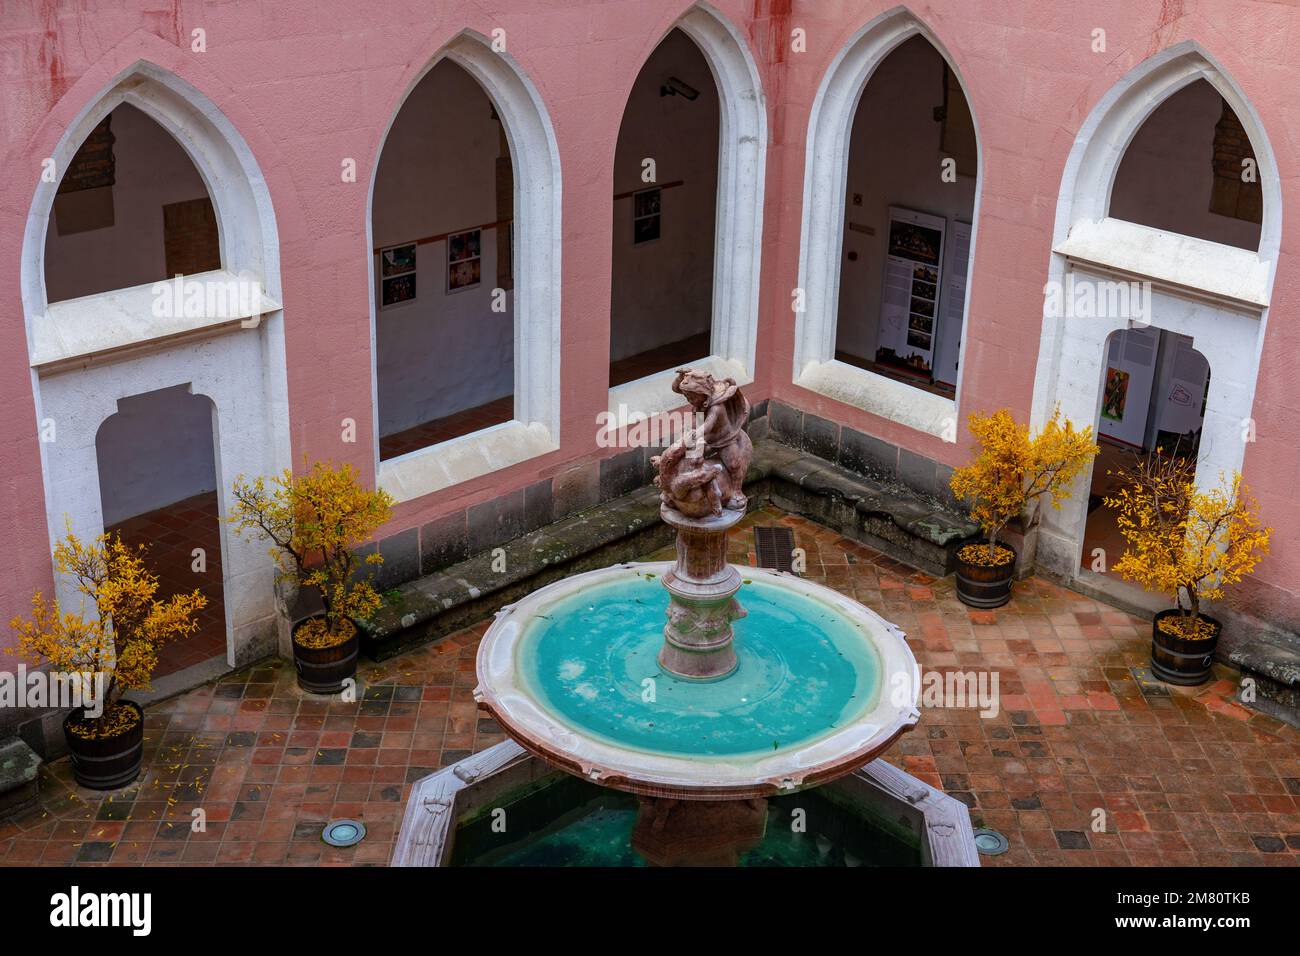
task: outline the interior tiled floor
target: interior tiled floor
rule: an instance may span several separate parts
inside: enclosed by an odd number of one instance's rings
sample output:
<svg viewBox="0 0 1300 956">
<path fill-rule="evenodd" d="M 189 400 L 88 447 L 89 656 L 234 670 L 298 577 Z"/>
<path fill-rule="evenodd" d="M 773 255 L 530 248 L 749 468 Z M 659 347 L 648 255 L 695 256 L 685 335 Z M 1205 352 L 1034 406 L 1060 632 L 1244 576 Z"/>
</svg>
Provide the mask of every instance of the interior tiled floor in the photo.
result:
<svg viewBox="0 0 1300 956">
<path fill-rule="evenodd" d="M 1300 861 L 1300 731 L 1231 702 L 1235 684 L 1229 671 L 1202 688 L 1141 687 L 1128 668 L 1148 662 L 1149 624 L 1036 578 L 1017 583 L 1012 603 L 996 611 L 972 611 L 954 599 L 951 579 L 936 580 L 804 519 L 769 510 L 750 515 L 732 537 L 731 560 L 752 564 L 752 525 L 785 523 L 808 554 L 808 576 L 855 597 L 903 628 L 924 670 L 994 670 L 1000 681 L 1001 711 L 989 719 L 970 709 L 925 708 L 920 724 L 883 757 L 968 804 L 976 826 L 990 826 L 1009 837 L 1010 851 L 984 865 L 1297 865 Z M 363 664 L 364 698 L 351 704 L 311 697 L 296 690 L 291 666 L 279 663 L 256 666 L 148 709 L 147 770 L 137 786 L 106 796 L 76 788 L 65 760 L 44 769 L 41 809 L 0 826 L 0 859 L 7 863 L 384 864 L 389 859 L 411 781 L 502 739 L 500 729 L 473 702 L 475 649 L 487 622 L 382 664 Z M 354 849 L 327 848 L 319 838 L 324 821 L 339 817 L 361 818 L 370 832 Z M 196 807 L 206 810 L 206 831 L 190 829 Z"/>
<path fill-rule="evenodd" d="M 126 520 L 106 530 L 118 533 L 129 546 L 145 545 L 145 563 L 159 579 L 158 599 L 199 588 L 208 600 L 207 607 L 198 614 L 199 630 L 188 637 L 162 646 L 155 677 L 161 677 L 226 653 L 227 647 L 223 599 L 222 567 L 217 496 L 214 490 Z M 204 549 L 206 570 L 199 572 L 193 571 L 195 547 Z"/>
<path fill-rule="evenodd" d="M 494 425 L 509 421 L 514 416 L 514 401 L 511 395 L 394 433 L 380 438 L 380 460 L 387 460 Z M 611 363 L 610 386 L 621 384 L 703 357 L 709 353 L 710 336 L 705 333 Z"/>
<path fill-rule="evenodd" d="M 870 371 L 905 383 L 921 390 L 949 398 L 955 397 L 955 389 L 941 383 L 929 381 L 928 373 L 914 372 L 908 368 L 881 363 L 858 356 L 842 350 L 837 350 L 834 357 L 837 361 Z"/>
<path fill-rule="evenodd" d="M 510 421 L 514 414 L 514 399 L 512 394 L 499 399 L 406 429 L 380 438 L 380 460 L 386 460 L 495 425 Z"/>
<path fill-rule="evenodd" d="M 1134 449 L 1102 440 L 1098 443 L 1101 451 L 1094 461 L 1090 494 L 1089 511 L 1085 528 L 1084 543 L 1081 559 L 1081 567 L 1097 570 L 1121 581 L 1110 569 L 1126 549 L 1127 545 L 1116 523 L 1116 513 L 1098 500 L 1114 492 L 1121 484 L 1120 478 L 1110 472 L 1133 466 L 1140 456 Z M 1096 565 L 1096 549 L 1102 549 L 1103 564 Z"/>
<path fill-rule="evenodd" d="M 707 356 L 711 353 L 711 338 L 709 333 L 705 332 L 647 351 L 612 362 L 610 367 L 609 384 L 611 388 L 650 375 L 679 367 Z"/>
</svg>

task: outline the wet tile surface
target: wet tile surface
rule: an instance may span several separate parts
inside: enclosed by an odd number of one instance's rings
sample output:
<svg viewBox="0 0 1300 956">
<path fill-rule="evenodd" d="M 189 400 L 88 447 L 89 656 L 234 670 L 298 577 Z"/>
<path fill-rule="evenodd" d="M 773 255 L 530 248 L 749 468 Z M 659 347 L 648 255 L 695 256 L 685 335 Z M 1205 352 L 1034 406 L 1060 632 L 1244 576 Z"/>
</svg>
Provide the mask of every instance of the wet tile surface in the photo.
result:
<svg viewBox="0 0 1300 956">
<path fill-rule="evenodd" d="M 969 805 L 975 823 L 1006 834 L 1011 849 L 984 865 L 1297 865 L 1300 861 L 1300 732 L 1234 703 L 1235 677 L 1226 670 L 1205 687 L 1186 689 L 1142 682 L 1132 669 L 1148 665 L 1149 624 L 1036 578 L 1018 583 L 1011 605 L 996 611 L 971 611 L 956 601 L 951 580 L 937 580 L 805 520 L 766 510 L 750 516 L 732 535 L 730 557 L 736 563 L 753 564 L 753 524 L 790 526 L 807 557 L 807 576 L 855 597 L 904 629 L 924 671 L 998 674 L 1001 709 L 987 718 L 971 707 L 926 706 L 921 723 L 884 757 Z M 474 656 L 487 621 L 381 665 L 362 664 L 364 695 L 351 704 L 299 692 L 290 665 L 258 665 L 149 709 L 146 771 L 136 786 L 105 796 L 75 787 L 66 759 L 43 769 L 42 808 L 0 826 L 0 861 L 11 864 L 386 864 L 412 781 L 503 739 L 498 727 L 473 703 Z M 326 847 L 319 838 L 324 822 L 341 816 L 362 819 L 370 832 L 361 845 L 345 849 Z M 204 829 L 195 828 L 196 810 L 203 810 Z"/>
</svg>

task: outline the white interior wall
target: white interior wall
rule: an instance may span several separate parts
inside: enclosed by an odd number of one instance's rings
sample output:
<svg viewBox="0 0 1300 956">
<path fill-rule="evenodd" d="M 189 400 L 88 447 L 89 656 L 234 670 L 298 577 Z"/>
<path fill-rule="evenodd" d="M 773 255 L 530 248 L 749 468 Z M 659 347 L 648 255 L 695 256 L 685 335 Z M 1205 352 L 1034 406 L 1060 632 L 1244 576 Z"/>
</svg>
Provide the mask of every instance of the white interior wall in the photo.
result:
<svg viewBox="0 0 1300 956">
<path fill-rule="evenodd" d="M 112 111 L 111 129 L 115 139 L 113 149 L 116 161 L 113 191 L 114 226 L 59 236 L 55 216 L 51 215 L 45 246 L 47 300 L 57 301 L 149 283 L 166 278 L 162 205 L 208 196 L 202 177 L 180 144 L 152 118 L 125 102 Z"/>
<path fill-rule="evenodd" d="M 1167 98 L 1146 121 L 1131 142 L 1118 169 L 1111 194 L 1110 213 L 1112 217 L 1194 237 L 1252 250 L 1259 248 L 1260 224 L 1210 213 L 1214 132 L 1221 115 L 1223 100 L 1219 92 L 1205 80 L 1197 80 Z"/>
<path fill-rule="evenodd" d="M 658 184 L 682 181 L 684 185 L 662 191 L 661 237 L 636 246 L 633 242 L 633 199 L 629 196 L 613 202 L 613 257 L 611 315 L 611 359 L 617 360 L 711 330 L 718 172 L 719 100 L 716 85 L 707 61 L 693 41 L 679 30 L 671 31 L 645 63 L 628 97 L 615 154 L 614 194 L 653 187 L 641 179 L 643 159 L 654 158 Z M 675 76 L 700 92 L 693 102 L 682 96 L 659 96 L 662 83 Z"/>
<path fill-rule="evenodd" d="M 944 103 L 944 61 L 925 37 L 916 36 L 903 43 L 886 58 L 872 76 L 858 104 L 850 137 L 836 347 L 864 359 L 875 360 L 888 236 L 888 207 L 895 205 L 954 220 L 972 222 L 977 170 L 959 170 L 956 182 L 944 183 L 940 177 L 942 123 L 934 121 L 933 110 Z M 847 228 L 852 223 L 873 228 L 874 236 Z M 854 205 L 854 194 L 862 195 L 862 205 Z M 849 252 L 857 252 L 857 261 L 848 261 Z"/>
<path fill-rule="evenodd" d="M 513 295 L 507 292 L 505 312 L 492 312 L 491 302 L 496 280 L 496 234 L 489 228 L 482 231 L 481 284 L 449 294 L 446 290 L 446 243 L 441 241 L 418 245 L 416 259 L 416 299 L 381 309 L 382 281 L 374 258 L 379 431 L 385 435 L 505 396 L 513 391 Z M 500 152 L 500 122 L 492 118 L 492 103 L 478 82 L 454 62 L 442 60 L 424 77 L 405 101 L 387 136 L 376 177 L 373 201 L 373 243 L 376 248 L 403 244 L 433 235 L 463 230 L 496 220 L 495 164 Z"/>
<path fill-rule="evenodd" d="M 212 404 L 207 398 L 191 394 L 187 384 L 120 399 L 115 413 L 102 424 L 95 439 L 104 526 L 109 527 L 123 520 L 217 488 L 212 427 Z"/>
</svg>

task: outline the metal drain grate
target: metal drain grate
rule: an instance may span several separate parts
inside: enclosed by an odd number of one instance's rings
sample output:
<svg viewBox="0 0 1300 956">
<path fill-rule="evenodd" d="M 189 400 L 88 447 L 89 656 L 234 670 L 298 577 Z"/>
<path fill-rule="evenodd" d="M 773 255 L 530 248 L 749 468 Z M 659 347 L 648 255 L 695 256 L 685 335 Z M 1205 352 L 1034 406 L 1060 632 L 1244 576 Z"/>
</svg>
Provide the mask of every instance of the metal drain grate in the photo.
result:
<svg viewBox="0 0 1300 956">
<path fill-rule="evenodd" d="M 794 546 L 794 537 L 791 529 L 784 527 L 755 527 L 754 531 L 756 555 L 759 567 L 783 571 L 791 572 Z"/>
</svg>

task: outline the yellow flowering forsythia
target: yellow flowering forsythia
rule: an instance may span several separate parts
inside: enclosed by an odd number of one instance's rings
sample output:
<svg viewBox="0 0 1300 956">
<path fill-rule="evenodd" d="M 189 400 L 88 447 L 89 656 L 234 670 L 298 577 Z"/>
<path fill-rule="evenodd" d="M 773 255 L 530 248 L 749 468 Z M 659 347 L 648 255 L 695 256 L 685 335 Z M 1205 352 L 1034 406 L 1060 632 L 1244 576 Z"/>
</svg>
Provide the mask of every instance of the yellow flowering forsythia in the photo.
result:
<svg viewBox="0 0 1300 956">
<path fill-rule="evenodd" d="M 971 501 L 970 513 L 983 529 L 987 539 L 986 559 L 990 564 L 1003 563 L 998 560 L 997 539 L 1008 523 L 1023 514 L 1043 496 L 1050 496 L 1054 509 L 1070 496 L 1069 484 L 1100 450 L 1093 440 L 1091 426 L 1076 430 L 1068 418 L 1063 421 L 1057 408 L 1036 437 L 1031 438 L 1028 427 L 1017 424 L 1009 410 L 1003 409 L 986 416 L 971 414 L 968 427 L 980 445 L 980 452 L 972 463 L 954 471 L 949 484 L 958 499 Z"/>
<path fill-rule="evenodd" d="M 33 665 L 48 662 L 56 672 L 104 674 L 104 712 L 100 720 L 114 720 L 114 706 L 126 689 L 148 689 L 158 661 L 157 650 L 164 643 L 193 633 L 199 627 L 195 615 L 207 605 L 207 598 L 198 590 L 157 601 L 158 579 L 143 563 L 143 549 L 132 550 L 117 535 L 101 534 L 94 542 L 84 543 L 70 531 L 54 548 L 53 560 L 56 571 L 73 576 L 79 591 L 94 603 L 99 618 L 87 619 L 82 612 L 64 612 L 57 601 L 47 602 L 39 591 L 33 596 L 31 617 L 15 616 L 9 623 L 19 639 L 15 651 Z"/>
<path fill-rule="evenodd" d="M 1178 637 L 1209 637 L 1213 629 L 1200 618 L 1201 602 L 1222 599 L 1225 587 L 1242 581 L 1268 552 L 1271 529 L 1260 525 L 1258 503 L 1250 497 L 1239 473 L 1206 492 L 1196 489 L 1193 464 L 1182 459 L 1166 459 L 1158 452 L 1139 464 L 1117 473 L 1127 483 L 1104 501 L 1107 507 L 1117 510 L 1117 524 L 1129 547 L 1112 569 L 1127 579 L 1140 583 L 1144 588 L 1170 595 L 1179 611 Z"/>
<path fill-rule="evenodd" d="M 313 588 L 319 593 L 326 613 L 323 624 L 309 623 L 300 628 L 296 640 L 307 647 L 327 647 L 343 643 L 354 634 L 354 621 L 367 619 L 380 605 L 380 597 L 369 582 L 356 574 L 362 564 L 378 564 L 384 560 L 377 552 L 360 559 L 354 549 L 368 542 L 375 531 L 389 520 L 393 500 L 387 492 L 362 488 L 352 465 L 335 466 L 317 461 L 307 472 L 295 476 L 290 469 L 268 481 L 260 477 L 253 480 L 236 479 L 233 491 L 235 505 L 228 519 L 240 533 L 267 538 L 282 573 L 295 579 L 301 587 Z"/>
</svg>

